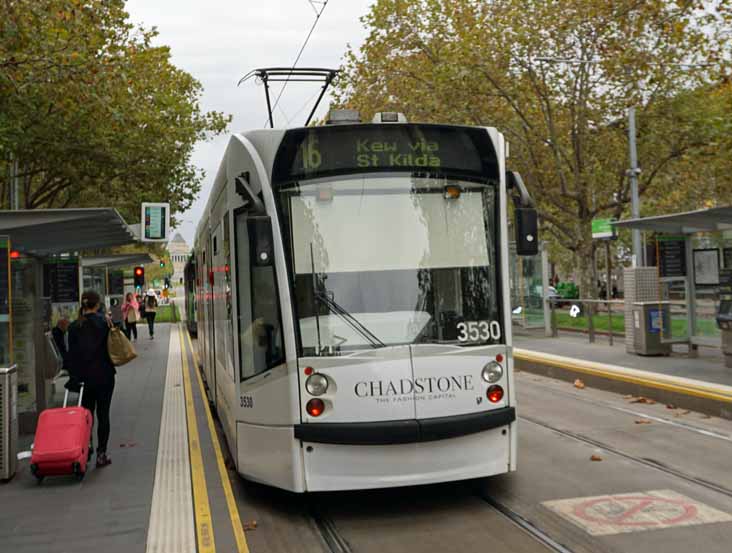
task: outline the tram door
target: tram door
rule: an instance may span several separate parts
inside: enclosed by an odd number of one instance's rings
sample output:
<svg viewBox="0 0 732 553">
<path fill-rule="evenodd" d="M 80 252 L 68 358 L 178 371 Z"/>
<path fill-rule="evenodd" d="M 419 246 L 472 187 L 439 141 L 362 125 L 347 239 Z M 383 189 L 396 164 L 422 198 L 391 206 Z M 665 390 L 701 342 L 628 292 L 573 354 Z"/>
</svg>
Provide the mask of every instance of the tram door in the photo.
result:
<svg viewBox="0 0 732 553">
<path fill-rule="evenodd" d="M 207 246 L 204 252 L 204 296 L 205 312 L 206 338 L 204 346 L 206 351 L 206 370 L 205 370 L 211 401 L 217 406 L 217 392 L 215 370 L 214 326 L 213 313 L 213 270 L 212 255 L 211 238 L 209 235 Z"/>
<path fill-rule="evenodd" d="M 223 423 L 229 426 L 230 435 L 235 435 L 235 419 L 237 388 L 234 376 L 233 343 L 232 296 L 231 273 L 230 267 L 231 243 L 229 225 L 229 214 L 225 213 L 212 234 L 213 306 L 213 320 L 214 328 L 212 348 L 215 352 L 214 361 L 218 411 Z"/>
</svg>

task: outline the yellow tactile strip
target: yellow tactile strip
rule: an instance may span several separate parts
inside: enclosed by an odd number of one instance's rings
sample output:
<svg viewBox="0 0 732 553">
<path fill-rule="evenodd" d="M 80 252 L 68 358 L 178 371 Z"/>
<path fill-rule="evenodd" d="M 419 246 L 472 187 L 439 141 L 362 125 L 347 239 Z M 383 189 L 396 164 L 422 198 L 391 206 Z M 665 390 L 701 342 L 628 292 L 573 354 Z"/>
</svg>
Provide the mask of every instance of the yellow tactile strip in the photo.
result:
<svg viewBox="0 0 732 553">
<path fill-rule="evenodd" d="M 188 439 L 181 359 L 180 337 L 172 330 L 170 341 L 155 476 L 151 509 L 146 546 L 146 553 L 196 553 L 196 539 L 193 521 L 193 501 L 191 489 L 191 471 L 188 448 Z"/>
</svg>

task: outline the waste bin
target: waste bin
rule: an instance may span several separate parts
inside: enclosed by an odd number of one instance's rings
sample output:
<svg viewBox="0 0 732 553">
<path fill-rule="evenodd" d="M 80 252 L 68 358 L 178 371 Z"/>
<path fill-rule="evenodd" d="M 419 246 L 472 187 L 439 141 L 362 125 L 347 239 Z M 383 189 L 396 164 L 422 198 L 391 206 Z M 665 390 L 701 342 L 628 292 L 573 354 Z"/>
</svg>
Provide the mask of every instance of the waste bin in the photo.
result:
<svg viewBox="0 0 732 553">
<path fill-rule="evenodd" d="M 17 399 L 17 370 L 15 365 L 8 368 L 0 368 L 0 480 L 8 480 L 15 474 L 17 463 L 18 434 Z"/>
<path fill-rule="evenodd" d="M 636 354 L 652 356 L 657 355 L 671 355 L 671 344 L 663 341 L 671 339 L 670 311 L 669 306 L 655 302 L 637 302 L 633 304 L 632 314 L 634 330 L 634 348 Z"/>
</svg>

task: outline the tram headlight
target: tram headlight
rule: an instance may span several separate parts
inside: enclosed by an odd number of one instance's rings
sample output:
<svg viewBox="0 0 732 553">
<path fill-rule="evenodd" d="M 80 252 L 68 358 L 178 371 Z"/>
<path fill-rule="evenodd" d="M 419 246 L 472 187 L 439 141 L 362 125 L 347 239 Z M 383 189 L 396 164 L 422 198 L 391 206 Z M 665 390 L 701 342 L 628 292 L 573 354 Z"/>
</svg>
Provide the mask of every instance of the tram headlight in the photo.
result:
<svg viewBox="0 0 732 553">
<path fill-rule="evenodd" d="M 328 379 L 323 374 L 315 373 L 308 377 L 305 383 L 305 386 L 308 393 L 313 396 L 318 396 L 322 395 L 327 392 L 328 386 Z"/>
<path fill-rule="evenodd" d="M 492 384 L 499 381 L 503 375 L 503 368 L 497 361 L 492 361 L 485 365 L 482 371 L 482 378 L 488 383 Z"/>
</svg>

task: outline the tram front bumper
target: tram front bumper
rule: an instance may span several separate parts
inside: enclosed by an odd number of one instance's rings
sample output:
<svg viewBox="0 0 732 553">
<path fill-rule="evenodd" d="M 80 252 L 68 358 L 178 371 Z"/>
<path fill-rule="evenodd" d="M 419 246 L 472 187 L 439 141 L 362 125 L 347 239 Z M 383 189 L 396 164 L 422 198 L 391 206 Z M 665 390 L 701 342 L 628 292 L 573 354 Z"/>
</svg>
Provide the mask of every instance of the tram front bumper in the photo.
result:
<svg viewBox="0 0 732 553">
<path fill-rule="evenodd" d="M 485 477 L 508 472 L 511 468 L 511 444 L 515 437 L 515 410 L 511 407 L 489 419 L 484 417 L 484 428 L 479 429 L 475 421 L 464 425 L 462 432 L 458 431 L 459 422 L 464 416 L 443 418 L 456 419 L 451 426 L 446 420 L 428 419 L 436 422 L 432 428 L 423 421 L 415 421 L 422 430 L 415 437 L 413 431 L 405 431 L 412 425 L 396 425 L 406 421 L 395 421 L 386 426 L 382 423 L 355 423 L 361 426 L 346 439 L 346 432 L 337 433 L 334 428 L 319 436 L 312 431 L 305 432 L 296 426 L 296 437 L 302 440 L 306 487 L 308 491 L 327 491 L 393 487 L 425 484 Z M 341 426 L 346 423 L 329 423 L 330 427 Z M 299 426 L 324 426 L 320 423 Z M 378 429 L 385 431 L 379 440 Z M 487 420 L 492 420 L 496 426 L 488 425 Z M 444 438 L 430 437 L 443 434 Z M 331 441 L 323 441 L 327 436 Z"/>
<path fill-rule="evenodd" d="M 515 421 L 515 407 L 505 407 L 489 411 L 445 417 L 391 421 L 383 421 L 356 423 L 315 423 L 299 424 L 294 427 L 295 437 L 305 442 L 313 442 L 329 444 L 356 445 L 386 445 L 428 442 L 459 437 L 505 426 Z"/>
</svg>

